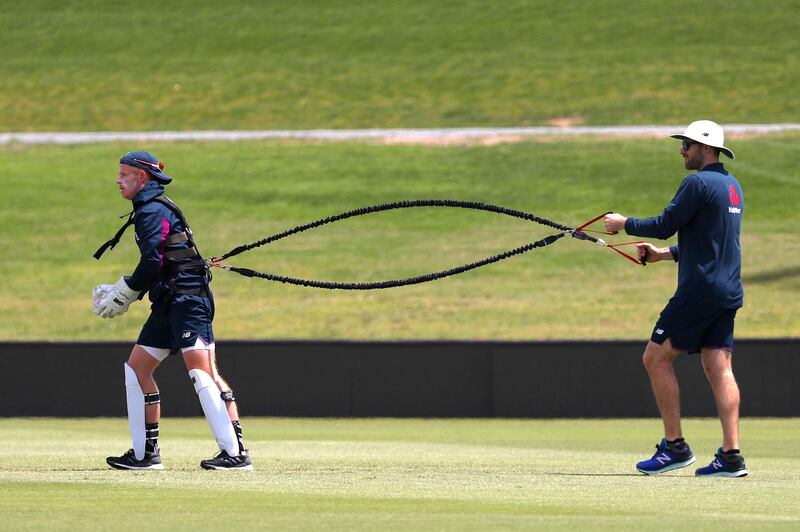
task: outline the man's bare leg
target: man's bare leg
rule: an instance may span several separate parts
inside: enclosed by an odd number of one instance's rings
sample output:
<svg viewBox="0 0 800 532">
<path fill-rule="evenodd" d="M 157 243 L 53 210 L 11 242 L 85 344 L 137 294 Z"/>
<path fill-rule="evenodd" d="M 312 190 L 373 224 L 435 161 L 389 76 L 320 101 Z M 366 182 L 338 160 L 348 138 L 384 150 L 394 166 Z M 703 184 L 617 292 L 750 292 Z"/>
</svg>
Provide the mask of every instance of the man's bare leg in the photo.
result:
<svg viewBox="0 0 800 532">
<path fill-rule="evenodd" d="M 643 357 L 643 363 L 648 373 L 653 391 L 664 426 L 665 435 L 666 439 L 671 441 L 682 437 L 680 417 L 680 395 L 679 388 L 673 365 L 674 360 L 681 351 L 674 349 L 669 339 L 660 345 L 652 341 L 648 341 Z"/>
<path fill-rule="evenodd" d="M 732 354 L 729 350 L 714 348 L 704 348 L 701 352 L 702 364 L 714 395 L 720 420 L 722 425 L 723 437 L 722 450 L 727 451 L 739 448 L 739 418 L 740 392 L 732 370 Z"/>
</svg>

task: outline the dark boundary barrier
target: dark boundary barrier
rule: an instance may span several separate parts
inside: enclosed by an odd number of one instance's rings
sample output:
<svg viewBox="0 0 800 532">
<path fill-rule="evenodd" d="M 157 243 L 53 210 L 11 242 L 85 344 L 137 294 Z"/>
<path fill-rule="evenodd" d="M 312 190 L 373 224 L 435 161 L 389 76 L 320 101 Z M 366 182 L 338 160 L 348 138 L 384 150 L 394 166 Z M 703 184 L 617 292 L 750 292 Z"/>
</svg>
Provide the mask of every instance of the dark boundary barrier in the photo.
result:
<svg viewBox="0 0 800 532">
<path fill-rule="evenodd" d="M 410 342 L 293 341 L 221 341 L 217 347 L 220 371 L 232 384 L 244 416 L 288 416 L 505 417 L 643 417 L 658 416 L 641 359 L 645 341 L 531 342 L 414 341 Z M 3 377 L 0 416 L 125 416 L 123 365 L 133 344 L 113 342 L 68 343 L 0 342 L 0 373 Z M 800 371 L 800 339 L 738 340 L 733 365 L 742 393 L 742 416 L 800 416 L 800 391 L 796 385 Z M 168 358 L 156 372 L 162 399 L 162 413 L 166 416 L 194 416 L 203 414 L 179 356 Z M 716 416 L 715 404 L 697 355 L 681 355 L 675 364 L 682 392 L 682 413 L 687 416 Z"/>
</svg>

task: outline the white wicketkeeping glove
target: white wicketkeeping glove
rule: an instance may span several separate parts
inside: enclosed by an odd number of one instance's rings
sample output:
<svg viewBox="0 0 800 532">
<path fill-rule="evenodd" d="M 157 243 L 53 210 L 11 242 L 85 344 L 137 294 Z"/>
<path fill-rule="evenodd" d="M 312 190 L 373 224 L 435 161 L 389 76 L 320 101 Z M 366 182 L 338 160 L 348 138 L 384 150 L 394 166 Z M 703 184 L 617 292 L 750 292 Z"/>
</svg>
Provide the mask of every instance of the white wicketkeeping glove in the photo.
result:
<svg viewBox="0 0 800 532">
<path fill-rule="evenodd" d="M 123 276 L 111 288 L 101 300 L 95 309 L 95 313 L 102 318 L 113 318 L 126 312 L 130 304 L 139 298 L 140 292 L 132 290 L 127 284 Z"/>
<path fill-rule="evenodd" d="M 105 297 L 114 285 L 108 284 L 102 284 L 94 287 L 92 295 L 92 299 L 94 311 L 95 315 L 99 315 L 99 311 L 98 308 L 100 303 Z"/>
</svg>

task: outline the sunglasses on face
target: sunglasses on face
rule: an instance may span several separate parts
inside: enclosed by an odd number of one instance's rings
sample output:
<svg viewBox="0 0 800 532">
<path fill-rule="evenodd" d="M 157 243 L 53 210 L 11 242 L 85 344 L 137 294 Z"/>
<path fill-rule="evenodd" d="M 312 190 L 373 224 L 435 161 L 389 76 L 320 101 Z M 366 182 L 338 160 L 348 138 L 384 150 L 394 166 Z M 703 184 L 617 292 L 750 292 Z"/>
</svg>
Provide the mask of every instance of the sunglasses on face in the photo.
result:
<svg viewBox="0 0 800 532">
<path fill-rule="evenodd" d="M 683 142 L 682 140 L 682 148 L 684 151 L 688 151 L 691 146 L 695 144 L 699 144 L 700 143 L 696 142 L 684 140 Z"/>
</svg>

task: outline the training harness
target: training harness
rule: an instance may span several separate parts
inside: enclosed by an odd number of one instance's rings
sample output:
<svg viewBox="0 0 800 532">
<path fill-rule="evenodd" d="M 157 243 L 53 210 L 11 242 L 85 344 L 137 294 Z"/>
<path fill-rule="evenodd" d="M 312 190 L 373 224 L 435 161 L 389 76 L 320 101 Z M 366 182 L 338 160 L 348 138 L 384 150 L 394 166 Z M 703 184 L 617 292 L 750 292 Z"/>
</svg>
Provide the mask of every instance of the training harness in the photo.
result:
<svg viewBox="0 0 800 532">
<path fill-rule="evenodd" d="M 157 202 L 169 208 L 178 218 L 184 227 L 183 231 L 169 234 L 164 243 L 166 247 L 183 242 L 188 242 L 187 248 L 164 252 L 164 266 L 159 273 L 157 279 L 167 282 L 171 293 L 205 296 L 209 298 L 210 290 L 207 286 L 194 288 L 180 288 L 175 285 L 175 276 L 180 272 L 196 271 L 210 280 L 209 263 L 201 256 L 193 239 L 193 234 L 184 215 L 177 205 L 170 199 L 162 194 L 142 203 L 141 207 L 151 202 Z M 113 237 L 103 244 L 93 255 L 98 261 L 106 251 L 115 247 L 129 226 L 134 224 L 136 211 L 135 209 L 127 215 L 128 219 L 120 228 Z"/>
</svg>

